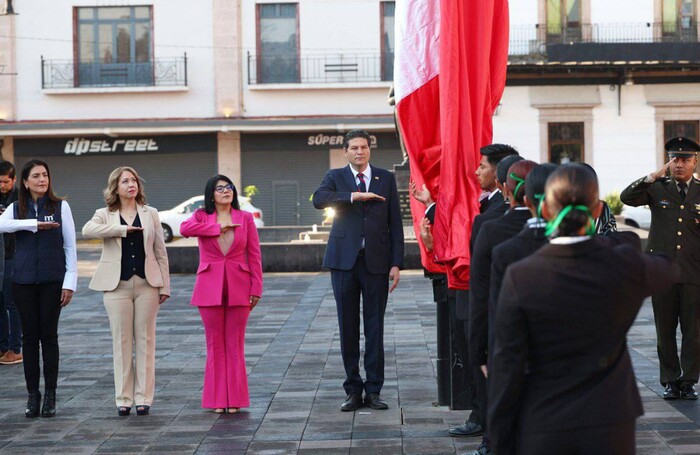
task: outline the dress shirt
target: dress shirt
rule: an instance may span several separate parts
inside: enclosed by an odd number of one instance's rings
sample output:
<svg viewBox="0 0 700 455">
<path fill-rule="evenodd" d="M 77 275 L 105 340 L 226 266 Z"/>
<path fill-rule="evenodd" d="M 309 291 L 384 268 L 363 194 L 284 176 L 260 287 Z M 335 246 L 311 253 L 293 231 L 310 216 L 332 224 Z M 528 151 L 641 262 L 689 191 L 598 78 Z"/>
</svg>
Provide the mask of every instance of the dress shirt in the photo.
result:
<svg viewBox="0 0 700 455">
<path fill-rule="evenodd" d="M 367 192 L 371 191 L 370 190 L 371 176 L 371 166 L 368 165 L 364 172 L 363 171 L 364 180 Z M 353 174 L 356 187 L 359 188 L 359 179 L 356 174 L 360 173 L 351 166 L 349 166 L 351 171 Z M 351 193 L 351 204 L 353 201 L 353 193 Z"/>
<path fill-rule="evenodd" d="M 61 202 L 61 216 L 62 220 L 61 227 L 63 239 L 63 247 L 65 255 L 66 270 L 63 283 L 62 288 L 74 291 L 77 289 L 77 263 L 76 236 L 74 222 L 71 210 L 66 200 Z M 0 217 L 0 233 L 10 233 L 25 230 L 36 233 L 38 229 L 37 224 L 37 219 L 26 219 L 16 220 L 14 217 L 14 203 L 11 203 Z"/>
<path fill-rule="evenodd" d="M 575 236 L 567 237 L 567 236 L 550 239 L 550 244 L 563 245 L 568 245 L 582 242 L 587 240 L 592 237 L 587 235 L 585 236 Z"/>
</svg>

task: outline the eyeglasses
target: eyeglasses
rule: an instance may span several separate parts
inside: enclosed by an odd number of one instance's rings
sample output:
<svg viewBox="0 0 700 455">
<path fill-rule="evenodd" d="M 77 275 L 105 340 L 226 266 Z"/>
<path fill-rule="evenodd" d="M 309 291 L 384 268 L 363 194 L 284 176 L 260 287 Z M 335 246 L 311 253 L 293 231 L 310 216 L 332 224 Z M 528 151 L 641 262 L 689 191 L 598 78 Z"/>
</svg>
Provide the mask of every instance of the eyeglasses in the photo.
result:
<svg viewBox="0 0 700 455">
<path fill-rule="evenodd" d="M 221 193 L 223 193 L 228 190 L 229 191 L 233 191 L 233 185 L 229 184 L 227 185 L 219 185 L 215 187 L 216 192 Z"/>
</svg>

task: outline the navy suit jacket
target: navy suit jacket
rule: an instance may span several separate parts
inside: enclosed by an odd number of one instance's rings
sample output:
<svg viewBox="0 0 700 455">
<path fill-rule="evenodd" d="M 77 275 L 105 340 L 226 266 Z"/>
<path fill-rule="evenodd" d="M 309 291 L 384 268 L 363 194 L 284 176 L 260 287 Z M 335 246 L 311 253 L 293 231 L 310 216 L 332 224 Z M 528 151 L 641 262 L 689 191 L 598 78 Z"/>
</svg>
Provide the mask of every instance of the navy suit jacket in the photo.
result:
<svg viewBox="0 0 700 455">
<path fill-rule="evenodd" d="M 312 198 L 314 207 L 320 210 L 330 206 L 336 211 L 324 257 L 323 266 L 330 269 L 351 270 L 355 264 L 364 237 L 365 243 L 365 255 L 368 272 L 376 274 L 388 274 L 392 266 L 403 267 L 404 247 L 403 225 L 401 219 L 396 181 L 393 172 L 371 166 L 371 180 L 368 191 L 383 196 L 385 201 L 351 202 L 351 193 L 358 191 L 353 174 L 349 166 L 329 170 Z"/>
</svg>

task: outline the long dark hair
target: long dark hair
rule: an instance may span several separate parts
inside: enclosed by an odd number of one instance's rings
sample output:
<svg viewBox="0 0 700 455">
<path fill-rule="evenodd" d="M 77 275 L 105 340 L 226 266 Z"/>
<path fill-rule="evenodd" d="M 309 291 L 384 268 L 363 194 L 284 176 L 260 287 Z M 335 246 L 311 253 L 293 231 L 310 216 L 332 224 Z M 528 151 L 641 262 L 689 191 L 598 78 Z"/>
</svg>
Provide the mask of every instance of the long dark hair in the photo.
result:
<svg viewBox="0 0 700 455">
<path fill-rule="evenodd" d="M 555 231 L 553 236 L 569 236 L 574 235 L 583 227 L 592 221 L 591 212 L 597 206 L 599 199 L 598 181 L 594 173 L 588 168 L 577 163 L 561 166 L 550 175 L 546 182 L 545 201 L 549 214 L 553 217 L 558 215 L 561 211 L 571 206 L 568 212 L 561 220 Z"/>
<path fill-rule="evenodd" d="M 59 201 L 63 199 L 53 194 L 51 173 L 48 164 L 42 160 L 32 159 L 24 164 L 21 171 L 21 181 L 19 186 L 18 201 L 18 219 L 26 219 L 28 204 L 31 199 L 31 195 L 25 183 L 28 178 L 31 171 L 34 167 L 43 166 L 46 170 L 48 178 L 48 187 L 45 195 L 46 199 L 44 206 L 45 209 L 48 214 L 53 214 Z"/>
<path fill-rule="evenodd" d="M 525 187 L 525 181 L 529 173 L 538 165 L 534 161 L 526 160 L 520 160 L 512 165 L 508 170 L 508 176 L 506 180 L 506 185 L 509 191 L 513 194 L 513 198 L 518 205 L 524 205 Z"/>
<path fill-rule="evenodd" d="M 206 184 L 204 196 L 205 208 L 206 213 L 211 214 L 215 212 L 216 208 L 215 209 L 214 197 L 215 189 L 219 181 L 224 181 L 231 185 L 233 189 L 233 196 L 231 204 L 234 209 L 240 210 L 240 206 L 239 206 L 237 189 L 231 180 L 226 176 L 218 174 L 209 179 Z"/>
</svg>

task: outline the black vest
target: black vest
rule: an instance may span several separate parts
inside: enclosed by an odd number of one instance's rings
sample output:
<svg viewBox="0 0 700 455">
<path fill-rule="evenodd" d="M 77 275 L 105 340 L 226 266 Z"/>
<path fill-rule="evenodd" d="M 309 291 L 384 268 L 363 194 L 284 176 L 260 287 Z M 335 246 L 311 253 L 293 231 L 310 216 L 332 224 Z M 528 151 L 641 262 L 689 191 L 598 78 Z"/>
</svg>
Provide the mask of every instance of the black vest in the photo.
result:
<svg viewBox="0 0 700 455">
<path fill-rule="evenodd" d="M 12 276 L 12 281 L 21 284 L 32 284 L 52 282 L 63 282 L 66 270 L 63 236 L 61 227 L 53 229 L 39 230 L 35 233 L 24 230 L 16 231 L 16 242 L 15 261 Z M 45 206 L 46 198 L 40 198 L 37 202 L 37 209 L 31 199 L 28 203 L 26 218 L 41 221 L 54 221 L 61 224 L 61 201 L 56 201 L 54 213 L 47 213 Z M 15 203 L 14 216 L 18 220 L 18 207 Z"/>
</svg>

